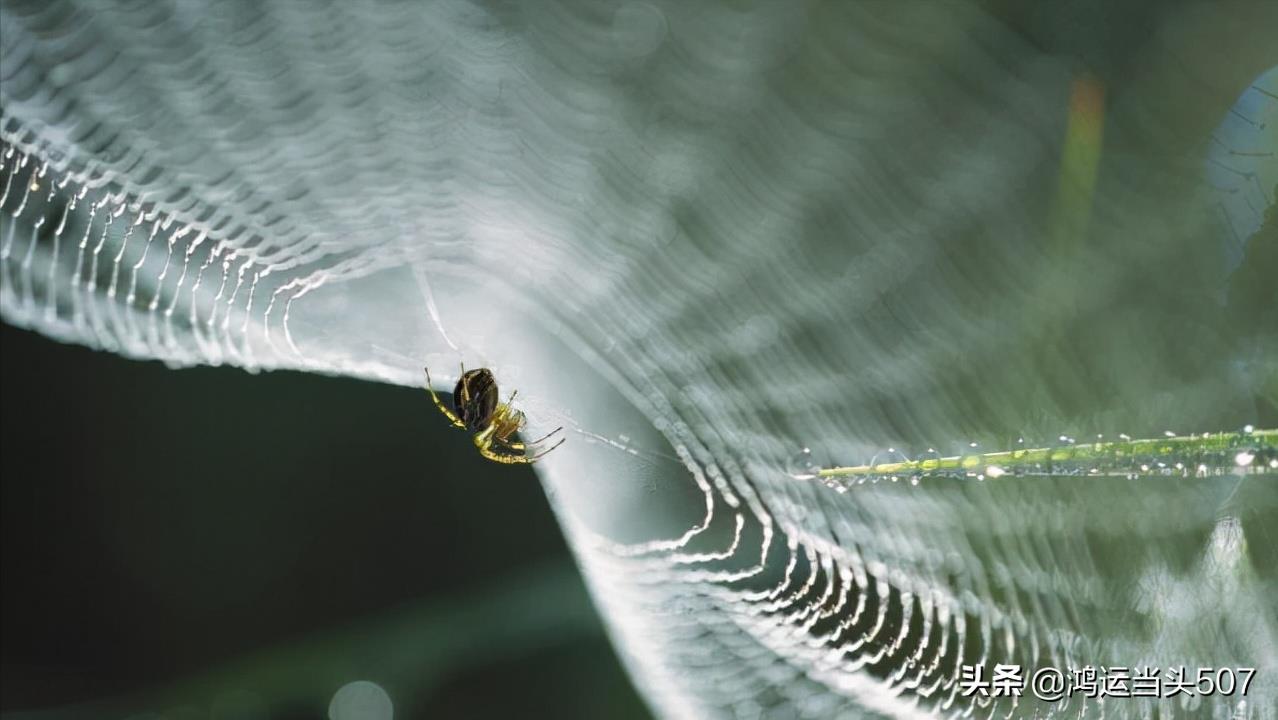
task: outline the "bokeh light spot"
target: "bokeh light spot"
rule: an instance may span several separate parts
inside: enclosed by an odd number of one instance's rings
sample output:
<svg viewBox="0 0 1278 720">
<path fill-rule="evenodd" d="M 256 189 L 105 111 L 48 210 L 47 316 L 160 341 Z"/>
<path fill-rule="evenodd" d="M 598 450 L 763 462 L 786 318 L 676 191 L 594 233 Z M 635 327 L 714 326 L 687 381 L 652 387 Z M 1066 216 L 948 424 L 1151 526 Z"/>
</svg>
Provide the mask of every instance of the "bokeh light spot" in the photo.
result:
<svg viewBox="0 0 1278 720">
<path fill-rule="evenodd" d="M 328 714 L 329 720 L 393 720 L 393 703 L 385 690 L 374 682 L 360 680 L 348 683 L 340 688 L 334 695 L 330 703 Z"/>
</svg>

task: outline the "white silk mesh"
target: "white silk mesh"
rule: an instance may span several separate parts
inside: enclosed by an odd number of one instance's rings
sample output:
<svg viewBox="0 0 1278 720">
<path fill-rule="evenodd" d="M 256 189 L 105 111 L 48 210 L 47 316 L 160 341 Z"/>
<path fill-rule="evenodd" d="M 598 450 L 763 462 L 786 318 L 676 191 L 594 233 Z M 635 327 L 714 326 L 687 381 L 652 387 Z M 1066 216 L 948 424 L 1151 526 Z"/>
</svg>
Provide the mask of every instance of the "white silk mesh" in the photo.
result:
<svg viewBox="0 0 1278 720">
<path fill-rule="evenodd" d="M 826 486 L 795 467 L 1010 447 L 1023 438 L 1233 430 L 1274 411 L 1276 342 L 1271 295 L 1230 292 L 1247 272 L 1264 276 L 1274 183 L 1275 57 L 1261 37 L 1274 9 L 1259 4 L 1239 18 L 1200 9 L 1147 9 L 1141 32 L 1105 46 L 1131 55 L 1104 90 L 1103 133 L 1091 139 L 1071 124 L 1071 89 L 1088 78 L 1068 54 L 1043 48 L 979 3 L 593 2 L 92 2 L 0 1 L 0 309 L 6 322 L 131 357 L 344 374 L 419 387 L 427 363 L 439 388 L 452 386 L 459 364 L 492 367 L 505 395 L 517 387 L 533 432 L 566 424 L 568 442 L 536 466 L 620 653 L 652 708 L 664 717 L 1274 717 L 1278 698 L 1278 482 L 1272 474 L 946 478 Z M 961 664 L 1048 666 L 1257 667 L 1249 695 L 1170 700 L 981 701 L 958 693 Z M 1100 158 L 1093 174 L 1074 175 L 1071 156 L 1091 150 Z M 1086 16 L 1060 36 L 1092 38 Z M 444 422 L 423 397 L 423 422 Z"/>
</svg>

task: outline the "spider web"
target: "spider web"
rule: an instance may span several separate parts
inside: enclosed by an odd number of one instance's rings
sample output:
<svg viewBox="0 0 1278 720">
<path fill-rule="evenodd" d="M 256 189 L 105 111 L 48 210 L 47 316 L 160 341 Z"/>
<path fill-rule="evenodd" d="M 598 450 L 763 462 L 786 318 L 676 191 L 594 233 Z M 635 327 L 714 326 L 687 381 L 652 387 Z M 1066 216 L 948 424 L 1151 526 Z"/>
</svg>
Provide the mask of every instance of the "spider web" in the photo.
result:
<svg viewBox="0 0 1278 720">
<path fill-rule="evenodd" d="M 1065 56 L 1094 34 L 1078 16 L 1051 53 L 980 4 L 549 3 L 118 3 L 0 2 L 0 309 L 6 322 L 132 357 L 260 369 L 295 368 L 419 386 L 423 362 L 449 387 L 459 361 L 493 368 L 504 389 L 517 388 L 535 434 L 564 423 L 576 433 L 537 468 L 624 661 L 654 709 L 666 717 L 1148 716 L 1275 717 L 1278 486 L 1270 474 L 1142 478 L 1059 476 L 829 487 L 795 478 L 804 467 L 968 448 L 1004 449 L 1022 437 L 1232 429 L 1274 417 L 1275 299 L 1238 278 L 1264 275 L 1272 235 L 1274 82 L 1257 28 L 1274 25 L 1273 7 L 1242 17 L 1139 8 L 1141 35 L 1118 24 L 1096 55 L 1129 53 L 1103 114 L 1103 162 L 1089 175 L 1070 159 L 1100 149 L 1099 117 L 1067 112 L 1081 76 Z M 958 694 L 960 664 L 1258 667 L 1248 698 L 991 703 Z"/>
</svg>

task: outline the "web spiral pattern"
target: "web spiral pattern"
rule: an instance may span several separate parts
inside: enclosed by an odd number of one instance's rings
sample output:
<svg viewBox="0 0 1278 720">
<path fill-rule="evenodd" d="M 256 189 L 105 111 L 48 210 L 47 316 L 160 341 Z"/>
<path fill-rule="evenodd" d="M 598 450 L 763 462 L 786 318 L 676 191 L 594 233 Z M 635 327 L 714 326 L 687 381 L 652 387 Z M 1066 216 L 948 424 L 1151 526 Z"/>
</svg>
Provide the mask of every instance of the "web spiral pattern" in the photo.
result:
<svg viewBox="0 0 1278 720">
<path fill-rule="evenodd" d="M 5 0 L 0 5 L 0 307 L 7 322 L 133 357 L 261 369 L 296 368 L 420 385 L 420 365 L 487 364 L 526 401 L 536 424 L 569 423 L 578 435 L 541 465 L 544 483 L 622 654 L 653 707 L 665 717 L 1277 717 L 1278 484 L 1270 471 L 1124 476 L 1069 471 L 1038 478 L 905 478 L 826 486 L 804 468 L 1012 446 L 1019 437 L 1234 429 L 1274 413 L 1278 328 L 1264 318 L 1278 298 L 1253 291 L 1273 229 L 1275 90 L 1263 41 L 1248 42 L 1273 14 L 1223 19 L 1148 10 L 1155 37 L 1100 111 L 1073 62 L 1041 49 L 980 3 L 352 2 L 127 3 Z M 960 696 L 960 665 L 1258 667 L 1249 697 L 1049 702 Z M 1185 57 L 1211 56 L 1214 26 L 1237 50 L 1185 77 Z M 1103 165 L 1072 160 L 1098 149 L 1103 125 Z"/>
</svg>

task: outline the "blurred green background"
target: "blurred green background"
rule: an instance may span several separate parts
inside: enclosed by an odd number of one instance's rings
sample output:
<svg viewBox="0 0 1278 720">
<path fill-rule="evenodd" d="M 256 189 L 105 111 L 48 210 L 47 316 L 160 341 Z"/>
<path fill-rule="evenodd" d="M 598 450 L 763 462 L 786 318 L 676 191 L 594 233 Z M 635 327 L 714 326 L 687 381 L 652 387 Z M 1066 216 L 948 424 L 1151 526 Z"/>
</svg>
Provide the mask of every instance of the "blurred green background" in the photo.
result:
<svg viewBox="0 0 1278 720">
<path fill-rule="evenodd" d="M 329 707 L 340 687 L 355 681 L 374 683 L 391 700 L 394 717 L 467 717 L 642 718 L 648 715 L 612 651 L 537 481 L 530 470 L 483 462 L 465 434 L 451 429 L 422 393 L 346 379 L 289 373 L 255 376 L 229 367 L 171 371 L 158 363 L 126 360 L 3 326 L 3 451 L 3 659 L 2 708 L 6 718 L 116 717 L 249 718 L 385 717 L 385 707 L 357 692 L 345 710 Z"/>
</svg>

